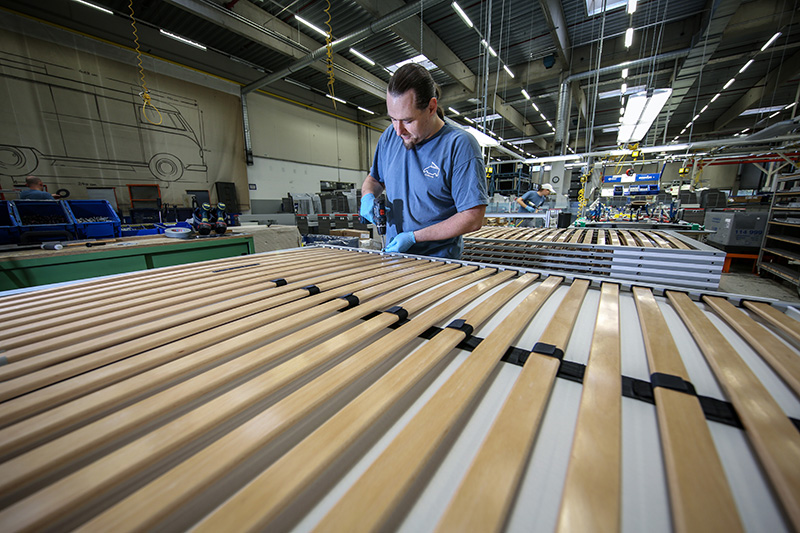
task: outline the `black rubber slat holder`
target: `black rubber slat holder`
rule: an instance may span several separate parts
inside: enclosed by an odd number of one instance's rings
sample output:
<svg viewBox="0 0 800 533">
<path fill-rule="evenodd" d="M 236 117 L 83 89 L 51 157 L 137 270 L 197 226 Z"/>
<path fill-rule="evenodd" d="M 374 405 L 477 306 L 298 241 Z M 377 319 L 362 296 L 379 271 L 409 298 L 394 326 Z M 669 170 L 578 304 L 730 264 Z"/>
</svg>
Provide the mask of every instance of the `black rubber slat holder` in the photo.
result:
<svg viewBox="0 0 800 533">
<path fill-rule="evenodd" d="M 321 292 L 319 288 L 315 285 L 309 285 L 302 288 L 306 290 L 309 292 L 309 296 L 312 296 L 320 293 Z"/>
<path fill-rule="evenodd" d="M 472 326 L 463 319 L 456 319 L 446 326 L 446 328 L 455 329 L 459 330 L 465 333 L 467 337 L 471 336 L 474 330 Z"/>
<path fill-rule="evenodd" d="M 260 265 L 257 263 L 252 263 L 254 264 L 249 264 L 231 267 L 215 270 L 212 271 L 212 273 L 217 273 L 235 270 L 256 266 Z"/>
<path fill-rule="evenodd" d="M 281 278 L 277 279 L 269 280 L 274 283 L 275 283 L 276 287 L 279 287 L 287 285 L 287 281 L 285 279 Z"/>
<path fill-rule="evenodd" d="M 348 306 L 340 310 L 343 311 L 347 310 L 359 305 L 360 301 L 358 297 L 351 293 L 339 298 L 348 302 Z"/>
<path fill-rule="evenodd" d="M 407 310 L 400 306 L 393 306 L 383 312 L 397 315 L 399 318 L 399 322 L 403 322 L 407 320 L 409 315 Z"/>
<path fill-rule="evenodd" d="M 564 351 L 554 345 L 549 344 L 540 342 L 537 342 L 531 351 L 535 353 L 549 356 L 554 357 L 562 361 L 564 356 Z"/>
<path fill-rule="evenodd" d="M 697 396 L 694 386 L 689 382 L 678 376 L 656 372 L 651 374 L 650 378 L 653 389 L 657 387 L 661 387 L 692 395 Z"/>
</svg>

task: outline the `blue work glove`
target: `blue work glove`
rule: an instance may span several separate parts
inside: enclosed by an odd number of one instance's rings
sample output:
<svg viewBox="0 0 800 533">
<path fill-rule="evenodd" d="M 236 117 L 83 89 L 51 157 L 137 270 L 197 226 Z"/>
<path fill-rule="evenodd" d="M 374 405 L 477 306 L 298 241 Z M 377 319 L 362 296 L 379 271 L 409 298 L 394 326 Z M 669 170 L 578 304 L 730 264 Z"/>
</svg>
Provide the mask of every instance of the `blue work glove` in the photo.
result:
<svg viewBox="0 0 800 533">
<path fill-rule="evenodd" d="M 360 212 L 360 216 L 374 224 L 373 210 L 375 202 L 375 196 L 372 192 L 362 196 L 361 201 Z"/>
<path fill-rule="evenodd" d="M 532 213 L 536 211 L 536 208 L 529 206 L 525 206 L 525 208 L 527 211 Z"/>
<path fill-rule="evenodd" d="M 386 246 L 385 251 L 388 252 L 406 252 L 416 241 L 413 231 L 409 231 L 401 233 L 394 237 L 390 243 Z"/>
</svg>

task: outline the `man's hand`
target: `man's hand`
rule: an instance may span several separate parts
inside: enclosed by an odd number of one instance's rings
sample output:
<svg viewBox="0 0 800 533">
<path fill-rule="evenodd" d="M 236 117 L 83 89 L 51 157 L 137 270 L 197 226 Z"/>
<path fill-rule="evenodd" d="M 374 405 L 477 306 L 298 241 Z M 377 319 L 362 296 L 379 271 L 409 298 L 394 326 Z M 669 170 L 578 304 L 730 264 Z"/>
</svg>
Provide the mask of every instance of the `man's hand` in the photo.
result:
<svg viewBox="0 0 800 533">
<path fill-rule="evenodd" d="M 374 224 L 374 218 L 373 211 L 375 200 L 375 196 L 372 192 L 367 194 L 363 195 L 361 199 L 360 216 L 368 220 L 369 222 Z"/>
<path fill-rule="evenodd" d="M 409 231 L 398 234 L 386 247 L 385 252 L 406 252 L 416 241 L 413 231 Z"/>
<path fill-rule="evenodd" d="M 532 213 L 536 211 L 536 208 L 528 205 L 526 205 L 525 208 L 527 211 Z"/>
</svg>

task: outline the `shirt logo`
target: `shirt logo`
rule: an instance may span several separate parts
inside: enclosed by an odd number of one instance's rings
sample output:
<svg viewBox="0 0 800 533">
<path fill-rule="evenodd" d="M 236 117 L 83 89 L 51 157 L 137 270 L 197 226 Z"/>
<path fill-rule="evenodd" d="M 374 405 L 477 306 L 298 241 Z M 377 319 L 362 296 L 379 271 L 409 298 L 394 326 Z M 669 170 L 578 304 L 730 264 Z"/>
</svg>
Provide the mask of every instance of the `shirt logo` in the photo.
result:
<svg viewBox="0 0 800 533">
<path fill-rule="evenodd" d="M 425 176 L 432 179 L 434 178 L 438 178 L 440 174 L 440 169 L 433 161 L 429 166 L 423 169 L 423 172 Z"/>
</svg>

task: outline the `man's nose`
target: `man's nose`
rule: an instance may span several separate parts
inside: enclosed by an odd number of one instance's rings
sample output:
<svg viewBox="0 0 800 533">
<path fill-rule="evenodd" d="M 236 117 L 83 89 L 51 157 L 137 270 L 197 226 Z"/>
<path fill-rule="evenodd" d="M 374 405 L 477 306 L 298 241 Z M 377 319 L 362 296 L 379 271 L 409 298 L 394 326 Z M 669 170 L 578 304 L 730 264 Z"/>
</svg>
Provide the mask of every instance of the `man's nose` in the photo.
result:
<svg viewBox="0 0 800 533">
<path fill-rule="evenodd" d="M 401 122 L 398 121 L 395 126 L 396 134 L 401 135 L 407 131 Z"/>
</svg>

